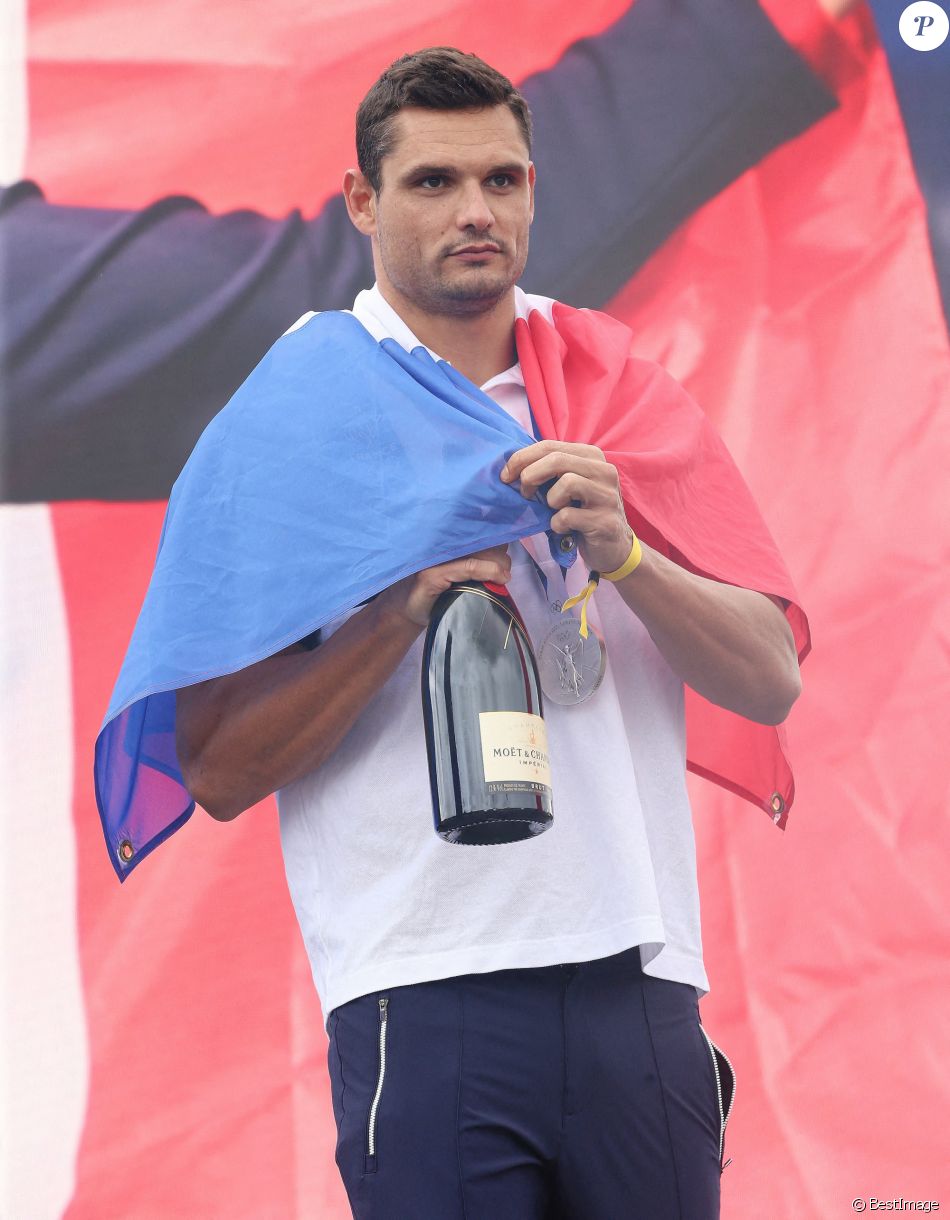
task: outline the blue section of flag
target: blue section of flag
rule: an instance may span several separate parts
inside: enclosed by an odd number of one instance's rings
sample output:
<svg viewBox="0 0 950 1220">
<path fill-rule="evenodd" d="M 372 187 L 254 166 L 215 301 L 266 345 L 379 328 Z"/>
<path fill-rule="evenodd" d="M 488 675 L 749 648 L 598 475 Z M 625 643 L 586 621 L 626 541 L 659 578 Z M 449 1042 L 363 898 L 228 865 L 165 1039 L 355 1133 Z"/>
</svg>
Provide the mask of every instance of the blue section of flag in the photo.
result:
<svg viewBox="0 0 950 1220">
<path fill-rule="evenodd" d="M 153 574 L 96 746 L 95 771 L 97 800 L 110 855 L 120 879 L 191 814 L 194 805 L 182 782 L 175 746 L 175 690 L 246 667 L 281 650 L 411 573 L 480 549 L 544 531 L 549 527 L 551 510 L 499 481 L 500 470 L 511 453 L 535 440 L 489 397 L 445 363 L 435 361 L 421 346 L 409 354 L 391 339 L 379 343 L 348 313 L 323 313 L 279 339 L 222 411 L 208 425 L 171 492 Z"/>
</svg>

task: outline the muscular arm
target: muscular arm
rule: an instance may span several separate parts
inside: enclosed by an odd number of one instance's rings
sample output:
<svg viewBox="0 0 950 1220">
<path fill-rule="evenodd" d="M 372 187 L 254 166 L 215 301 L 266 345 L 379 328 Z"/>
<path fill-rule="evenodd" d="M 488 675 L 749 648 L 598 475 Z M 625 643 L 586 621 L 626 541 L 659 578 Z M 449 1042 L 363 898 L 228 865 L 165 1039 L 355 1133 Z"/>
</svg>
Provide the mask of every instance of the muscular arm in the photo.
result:
<svg viewBox="0 0 950 1220">
<path fill-rule="evenodd" d="M 802 688 L 792 631 L 781 609 L 766 594 L 721 583 L 692 573 L 644 544 L 641 565 L 615 585 L 627 606 L 640 618 L 665 660 L 684 682 L 712 702 L 758 723 L 774 725 L 784 720 Z M 522 495 L 533 496 L 541 484 L 556 479 L 546 498 L 555 511 L 551 527 L 558 532 L 577 531 L 581 555 L 590 568 L 606 573 L 621 568 L 630 553 L 633 531 L 627 523 L 616 470 L 596 447 L 555 441 L 543 441 L 514 453 L 501 475 L 506 482 L 520 479 Z"/>
<path fill-rule="evenodd" d="M 660 652 L 682 680 L 705 698 L 760 724 L 774 725 L 783 722 L 802 689 L 792 632 L 780 608 L 762 593 L 721 583 L 693 574 L 645 545 L 643 559 L 635 571 L 616 584 L 624 601 L 643 623 Z"/>
<path fill-rule="evenodd" d="M 256 802 L 319 766 L 332 754 L 375 694 L 390 677 L 426 623 L 436 598 L 455 581 L 470 579 L 505 582 L 511 573 L 506 547 L 499 547 L 426 570 L 398 583 L 352 617 L 314 652 L 298 644 L 247 669 L 179 690 L 176 699 L 176 742 L 180 766 L 189 792 L 208 813 L 220 820 L 231 820 Z"/>
</svg>

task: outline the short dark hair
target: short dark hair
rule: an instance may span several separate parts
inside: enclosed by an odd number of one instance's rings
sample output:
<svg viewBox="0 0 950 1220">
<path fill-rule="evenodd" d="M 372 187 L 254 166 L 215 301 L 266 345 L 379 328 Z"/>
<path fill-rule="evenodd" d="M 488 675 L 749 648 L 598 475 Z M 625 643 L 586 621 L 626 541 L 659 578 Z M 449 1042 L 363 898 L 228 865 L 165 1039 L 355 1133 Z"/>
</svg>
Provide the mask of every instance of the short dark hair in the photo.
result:
<svg viewBox="0 0 950 1220">
<path fill-rule="evenodd" d="M 509 79 L 476 56 L 450 47 L 432 47 L 402 56 L 385 70 L 363 99 L 356 114 L 356 147 L 359 168 L 378 194 L 381 186 L 381 162 L 393 147 L 392 119 L 404 106 L 437 110 L 455 110 L 507 105 L 519 123 L 530 155 L 532 138 L 532 123 L 528 104 Z"/>
</svg>

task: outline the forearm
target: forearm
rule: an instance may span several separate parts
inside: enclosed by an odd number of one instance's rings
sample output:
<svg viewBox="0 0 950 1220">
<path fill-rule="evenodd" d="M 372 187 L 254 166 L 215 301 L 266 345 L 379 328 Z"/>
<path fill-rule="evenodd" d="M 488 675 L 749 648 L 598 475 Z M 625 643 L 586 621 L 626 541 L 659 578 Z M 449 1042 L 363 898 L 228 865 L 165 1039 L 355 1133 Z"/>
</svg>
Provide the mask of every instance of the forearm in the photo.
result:
<svg viewBox="0 0 950 1220">
<path fill-rule="evenodd" d="M 321 765 L 335 750 L 373 696 L 390 677 L 427 623 L 436 599 L 457 580 L 507 582 L 511 569 L 506 547 L 498 546 L 426 569 L 395 584 L 351 618 L 312 653 L 297 646 L 236 673 L 178 690 L 176 702 L 176 746 L 186 787 L 199 804 L 218 820 L 231 820 L 259 800 Z"/>
<path fill-rule="evenodd" d="M 710 701 L 764 725 L 783 722 L 802 687 L 792 632 L 780 608 L 762 593 L 717 582 L 690 572 L 645 545 L 640 566 L 615 585 L 626 604 L 642 621 L 660 652 L 683 681 Z"/>
<path fill-rule="evenodd" d="M 334 751 L 368 703 L 399 665 L 421 628 L 388 610 L 385 602 L 376 601 L 358 612 L 313 652 L 291 650 L 237 673 L 178 692 L 177 709 L 179 758 L 188 789 L 202 807 L 219 820 L 229 820 L 279 788 L 321 765 Z"/>
</svg>

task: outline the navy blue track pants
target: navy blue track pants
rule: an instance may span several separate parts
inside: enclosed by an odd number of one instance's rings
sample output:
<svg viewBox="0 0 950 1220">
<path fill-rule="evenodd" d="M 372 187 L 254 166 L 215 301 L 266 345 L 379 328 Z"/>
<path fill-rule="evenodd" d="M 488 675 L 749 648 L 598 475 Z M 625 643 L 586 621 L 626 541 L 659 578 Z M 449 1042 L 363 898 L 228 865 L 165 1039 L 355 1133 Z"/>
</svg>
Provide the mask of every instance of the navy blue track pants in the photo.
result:
<svg viewBox="0 0 950 1220">
<path fill-rule="evenodd" d="M 715 1220 L 718 1215 L 723 1131 L 735 1083 L 727 1060 L 717 1053 L 701 1028 L 695 988 L 642 974 L 638 949 L 585 963 L 474 974 L 375 992 L 338 1007 L 330 1014 L 328 1059 L 338 1136 L 336 1158 L 356 1220 Z"/>
</svg>

